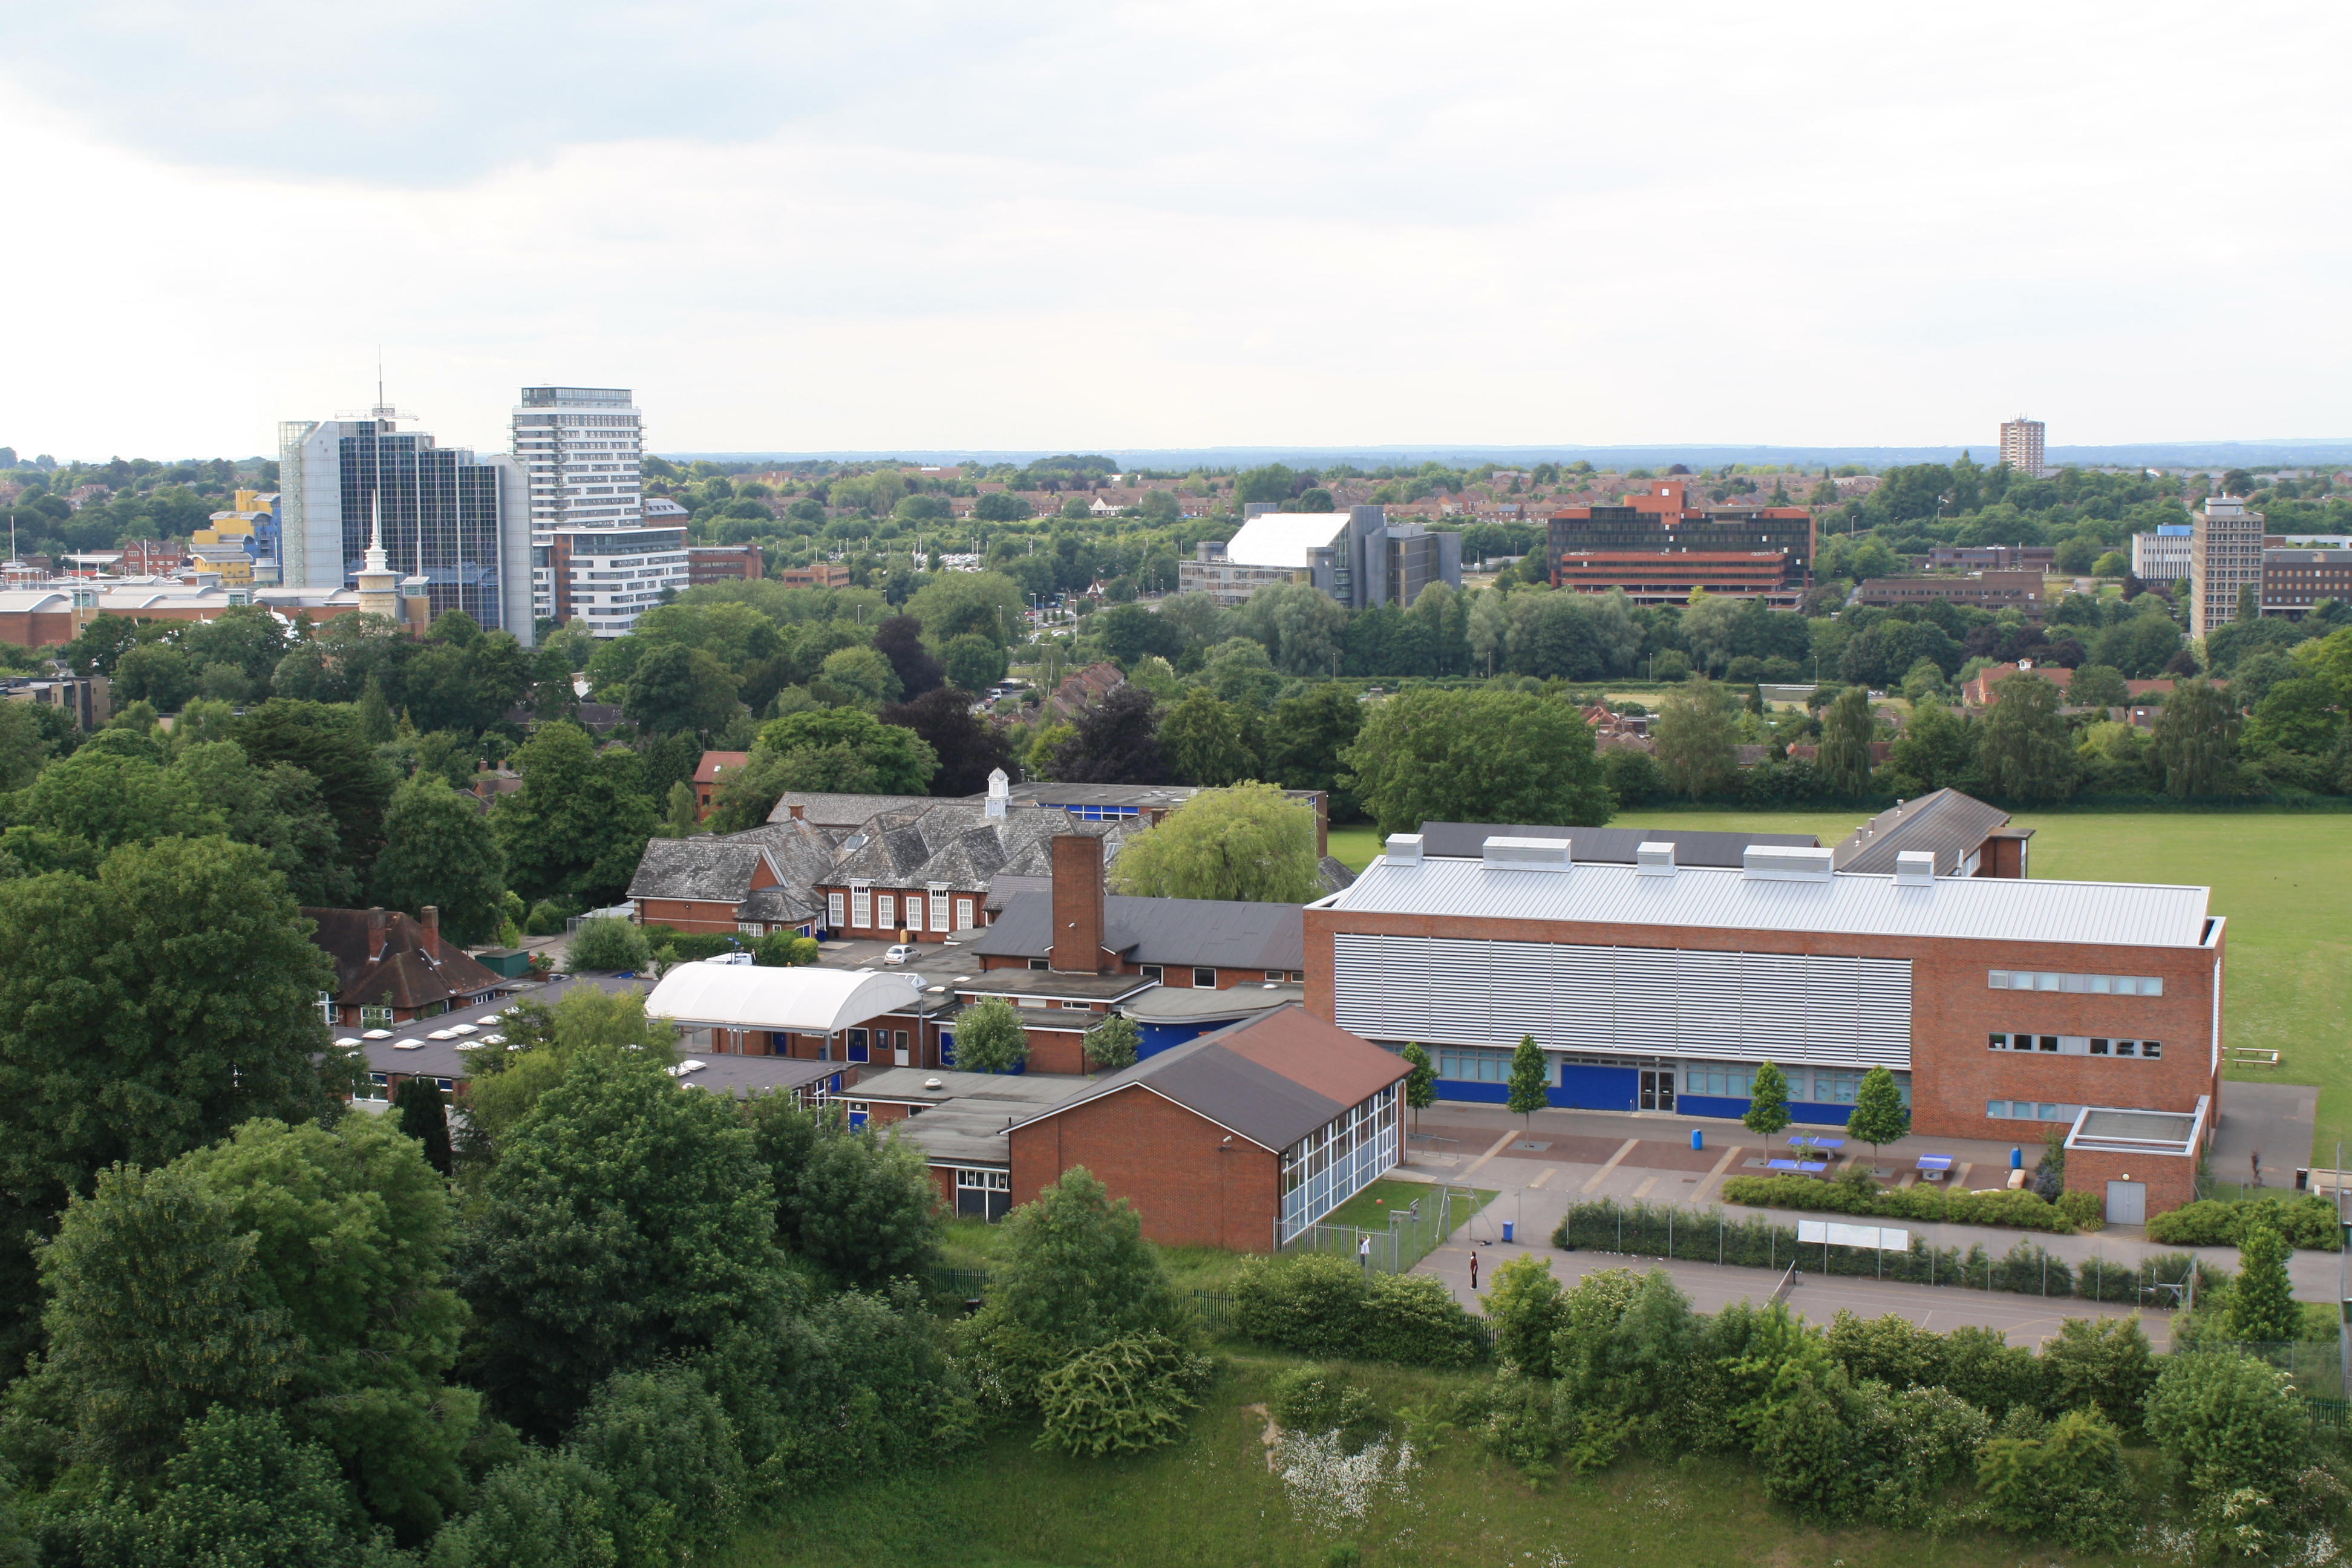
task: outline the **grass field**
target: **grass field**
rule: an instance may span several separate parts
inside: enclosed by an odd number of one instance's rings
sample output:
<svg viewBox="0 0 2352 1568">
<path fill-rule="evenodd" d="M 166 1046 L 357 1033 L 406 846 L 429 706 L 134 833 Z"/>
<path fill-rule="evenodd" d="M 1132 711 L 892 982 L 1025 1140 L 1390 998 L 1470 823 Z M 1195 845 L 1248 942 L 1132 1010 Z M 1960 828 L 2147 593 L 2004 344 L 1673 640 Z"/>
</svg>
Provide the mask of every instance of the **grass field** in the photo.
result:
<svg viewBox="0 0 2352 1568">
<path fill-rule="evenodd" d="M 2229 921 L 2224 1036 L 2227 1046 L 2279 1050 L 2280 1068 L 2231 1068 L 2229 1079 L 2317 1084 L 2322 1088 L 2312 1161 L 2330 1163 L 2336 1140 L 2352 1143 L 2352 815 L 2284 812 L 2183 813 L 2088 810 L 2017 815 L 2015 825 L 2034 828 L 2029 867 L 2036 878 L 2197 884 L 2212 888 L 2211 911 Z M 1811 832 L 1831 844 L 1862 821 L 1861 812 L 1748 813 L 1645 808 L 1622 816 L 1616 826 Z M 1369 827 L 1332 831 L 1331 853 L 1358 869 L 1378 852 L 1377 834 Z"/>
<path fill-rule="evenodd" d="M 745 1530 L 719 1568 L 1320 1568 L 1341 1542 L 1360 1547 L 1363 1568 L 1516 1564 L 1522 1568 L 1703 1568 L 1745 1563 L 1851 1568 L 1996 1568 L 2054 1562 L 2052 1551 L 1980 1530 L 1949 1539 L 1865 1529 L 1828 1531 L 1803 1526 L 1767 1501 L 1754 1468 L 1725 1461 L 1624 1462 L 1596 1477 L 1531 1484 L 1455 1434 L 1437 1436 L 1402 1493 L 1376 1500 L 1360 1524 L 1333 1532 L 1298 1520 L 1282 1481 L 1267 1468 L 1261 1416 L 1247 1409 L 1287 1360 L 1239 1353 L 1211 1389 L 1184 1441 L 1149 1458 L 1080 1462 L 1034 1451 L 1025 1432 L 997 1437 L 974 1455 L 916 1476 L 844 1488 L 794 1506 L 780 1520 Z M 1468 1376 L 1378 1367 L 1348 1367 L 1348 1379 L 1371 1390 L 1382 1409 L 1445 1402 Z"/>
</svg>

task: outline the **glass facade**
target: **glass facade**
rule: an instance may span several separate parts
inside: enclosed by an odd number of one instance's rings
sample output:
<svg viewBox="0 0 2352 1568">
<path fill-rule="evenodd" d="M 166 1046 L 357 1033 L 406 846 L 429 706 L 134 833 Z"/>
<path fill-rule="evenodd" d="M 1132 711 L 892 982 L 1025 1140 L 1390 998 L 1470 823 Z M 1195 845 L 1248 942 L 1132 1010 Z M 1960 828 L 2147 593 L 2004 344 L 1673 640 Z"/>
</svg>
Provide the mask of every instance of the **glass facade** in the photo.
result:
<svg viewBox="0 0 2352 1568">
<path fill-rule="evenodd" d="M 1398 1086 L 1381 1090 L 1283 1152 L 1280 1163 L 1282 1203 L 1279 1239 L 1285 1244 L 1398 1163 Z"/>
<path fill-rule="evenodd" d="M 390 421 L 352 421 L 337 443 L 341 543 L 345 584 L 352 585 L 379 517 L 388 563 L 403 577 L 424 575 L 432 614 L 460 609 L 486 629 L 503 627 L 499 568 L 499 503 L 496 471 L 462 448 L 436 447 L 429 434 L 397 431 Z"/>
</svg>

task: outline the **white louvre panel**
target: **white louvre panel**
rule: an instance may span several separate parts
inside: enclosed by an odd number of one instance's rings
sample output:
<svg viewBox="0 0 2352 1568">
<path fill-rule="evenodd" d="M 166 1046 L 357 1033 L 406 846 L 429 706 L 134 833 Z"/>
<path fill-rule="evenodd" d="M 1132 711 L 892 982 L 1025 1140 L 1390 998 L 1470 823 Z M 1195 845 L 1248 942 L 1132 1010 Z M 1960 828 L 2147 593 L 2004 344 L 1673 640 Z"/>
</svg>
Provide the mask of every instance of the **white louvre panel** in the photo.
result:
<svg viewBox="0 0 2352 1568">
<path fill-rule="evenodd" d="M 1588 946 L 1560 946 L 1549 950 L 1557 955 L 1554 1005 L 1561 1043 L 1570 1048 L 1605 1050 L 1613 1048 L 1618 1036 L 1615 1011 L 1616 975 L 1614 963 L 1618 950 Z"/>
<path fill-rule="evenodd" d="M 1731 1059 L 1797 1059 L 1801 1052 L 1807 1031 L 1809 976 L 1806 959 L 1800 955 L 1752 954 L 1743 956 L 1744 981 L 1743 1015 L 1739 1049 L 1731 1054 Z"/>
<path fill-rule="evenodd" d="M 1513 1044 L 1523 1032 L 1537 1032 L 1539 1042 L 1545 1008 L 1539 990 L 1496 999 L 1490 977 L 1491 948 L 1526 945 L 1440 939 L 1414 940 L 1390 938 L 1387 950 L 1392 974 L 1399 978 L 1411 973 L 1425 1010 L 1421 1039 L 1464 1044 L 1483 1043 L 1508 1027 Z M 1405 947 L 1412 956 L 1403 964 L 1397 962 L 1399 947 Z"/>
<path fill-rule="evenodd" d="M 1679 973 L 1676 1046 L 1685 1054 L 1714 1057 L 1741 1048 L 1744 966 L 1742 954 L 1685 951 L 1676 955 Z"/>
<path fill-rule="evenodd" d="M 1861 959 L 1861 1000 L 1858 1039 L 1863 1059 L 1874 1065 L 1898 1066 L 1908 1068 L 1911 1059 L 1912 973 L 1910 960 L 1896 961 Z"/>
<path fill-rule="evenodd" d="M 1853 1049 L 1857 1037 L 1859 996 L 1857 960 L 1848 957 L 1815 954 L 1808 956 L 1808 1018 L 1804 1049 L 1807 1059 L 1837 1061 L 1844 1059 L 1840 1053 Z"/>
<path fill-rule="evenodd" d="M 1538 944 L 1491 942 L 1482 954 L 1491 980 L 1478 1014 L 1486 1025 L 1482 1038 L 1516 1042 L 1519 1036 L 1531 1034 L 1541 1046 L 1553 1049 L 1565 1048 L 1570 1043 L 1562 1026 L 1563 998 L 1559 983 L 1559 963 L 1554 952 Z"/>
<path fill-rule="evenodd" d="M 1362 1037 L 1377 1039 L 1400 1040 L 1416 1037 L 1410 1027 L 1391 1027 L 1386 1012 L 1398 994 L 1383 966 L 1384 938 L 1368 935 L 1337 934 L 1334 940 L 1335 1017 L 1339 1026 Z"/>
<path fill-rule="evenodd" d="M 1611 949 L 1613 973 L 1615 1049 L 1672 1054 L 1677 1037 L 1677 990 L 1681 968 L 1673 950 Z"/>
</svg>

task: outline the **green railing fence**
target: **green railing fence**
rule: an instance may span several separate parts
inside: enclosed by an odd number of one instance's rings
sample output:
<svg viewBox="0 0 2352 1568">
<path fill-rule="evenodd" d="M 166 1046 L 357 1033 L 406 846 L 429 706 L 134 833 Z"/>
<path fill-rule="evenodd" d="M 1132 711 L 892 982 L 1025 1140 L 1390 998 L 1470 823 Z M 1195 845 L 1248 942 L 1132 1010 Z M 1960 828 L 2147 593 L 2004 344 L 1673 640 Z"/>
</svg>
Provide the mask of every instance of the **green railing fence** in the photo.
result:
<svg viewBox="0 0 2352 1568">
<path fill-rule="evenodd" d="M 1476 1214 L 1482 1205 L 1475 1189 L 1432 1185 L 1426 1194 L 1407 1206 L 1390 1210 L 1385 1229 L 1324 1223 L 1306 1227 L 1282 1248 L 1286 1253 L 1331 1253 L 1350 1258 L 1368 1255 L 1372 1268 L 1383 1273 L 1405 1273 Z M 1359 1253 L 1366 1239 L 1371 1244 L 1368 1254 Z"/>
</svg>

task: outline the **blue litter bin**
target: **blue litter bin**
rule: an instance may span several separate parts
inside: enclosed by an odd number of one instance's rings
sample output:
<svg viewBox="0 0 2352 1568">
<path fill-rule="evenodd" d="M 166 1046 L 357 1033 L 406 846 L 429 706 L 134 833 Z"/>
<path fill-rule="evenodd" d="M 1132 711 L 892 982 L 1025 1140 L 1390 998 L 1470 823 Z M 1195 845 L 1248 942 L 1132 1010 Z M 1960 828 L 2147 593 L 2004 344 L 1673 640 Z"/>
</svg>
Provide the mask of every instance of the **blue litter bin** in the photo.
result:
<svg viewBox="0 0 2352 1568">
<path fill-rule="evenodd" d="M 2022 1155 L 2021 1147 L 2012 1147 L 2010 1155 L 2010 1169 L 2014 1170 L 2019 1170 L 2022 1168 Z"/>
<path fill-rule="evenodd" d="M 1515 1222 L 1506 1220 L 1502 1225 L 1502 1239 L 1506 1244 L 1510 1243 L 1514 1241 Z"/>
<path fill-rule="evenodd" d="M 1696 1151 L 1704 1150 L 1703 1136 L 1703 1129 L 1692 1129 L 1690 1136 L 1692 1150 Z"/>
</svg>

